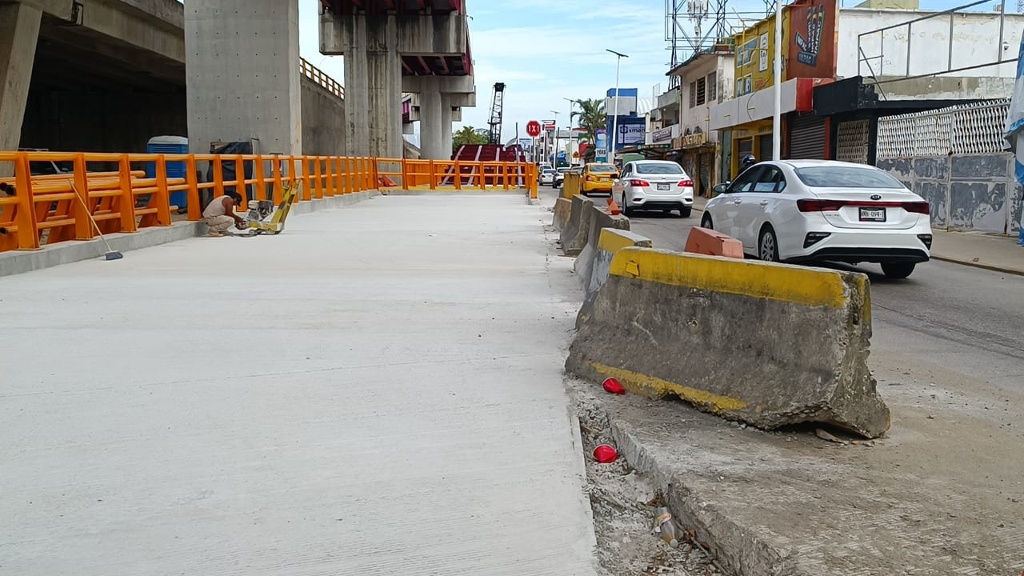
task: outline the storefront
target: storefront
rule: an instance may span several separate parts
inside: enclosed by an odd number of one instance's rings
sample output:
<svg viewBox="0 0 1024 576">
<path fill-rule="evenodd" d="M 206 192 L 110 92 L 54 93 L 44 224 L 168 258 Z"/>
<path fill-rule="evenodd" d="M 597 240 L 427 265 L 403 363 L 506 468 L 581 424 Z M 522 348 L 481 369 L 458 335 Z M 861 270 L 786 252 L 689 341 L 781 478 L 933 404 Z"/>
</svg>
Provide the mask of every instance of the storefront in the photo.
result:
<svg viewBox="0 0 1024 576">
<path fill-rule="evenodd" d="M 827 119 L 825 123 L 826 138 L 825 143 L 827 158 L 854 163 L 874 164 L 876 159 L 875 145 L 877 138 L 878 117 L 942 108 L 964 102 L 963 100 L 893 99 L 880 99 L 873 85 L 864 83 L 862 78 L 854 77 L 816 87 L 813 92 L 813 117 Z M 819 156 L 799 156 L 807 159 Z"/>
<path fill-rule="evenodd" d="M 731 178 L 734 178 L 740 172 L 740 163 L 743 157 L 749 154 L 759 161 L 770 160 L 773 156 L 773 120 L 767 119 L 740 125 L 732 128 Z"/>
<path fill-rule="evenodd" d="M 716 159 L 717 147 L 714 142 L 709 142 L 706 133 L 695 133 L 682 136 L 674 141 L 678 147 L 678 162 L 694 182 L 694 193 L 698 196 L 710 197 L 712 187 L 716 184 Z"/>
</svg>

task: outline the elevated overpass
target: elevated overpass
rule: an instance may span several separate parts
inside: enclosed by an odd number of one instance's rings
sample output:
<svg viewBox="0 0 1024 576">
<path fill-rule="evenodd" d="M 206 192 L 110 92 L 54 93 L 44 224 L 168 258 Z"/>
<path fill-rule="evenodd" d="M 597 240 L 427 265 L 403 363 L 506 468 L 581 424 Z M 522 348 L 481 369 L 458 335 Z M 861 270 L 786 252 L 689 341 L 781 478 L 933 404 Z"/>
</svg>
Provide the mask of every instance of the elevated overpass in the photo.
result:
<svg viewBox="0 0 1024 576">
<path fill-rule="evenodd" d="M 367 144 L 365 149 L 354 149 L 352 153 L 383 157 L 400 156 L 403 107 L 402 92 L 417 94 L 417 115 L 421 123 L 421 148 L 424 159 L 446 159 L 450 157 L 452 112 L 464 106 L 475 106 L 475 91 L 466 2 L 462 0 L 321 0 L 320 50 L 323 54 L 345 54 L 345 86 L 368 86 L 365 92 L 350 91 L 347 141 Z"/>
<path fill-rule="evenodd" d="M 422 90 L 415 77 L 428 76 L 428 118 L 423 122 L 431 157 L 441 159 L 450 155 L 450 120 L 462 105 L 474 105 L 468 35 L 463 2 L 338 2 L 323 6 L 322 35 L 329 21 L 343 30 L 366 29 L 366 17 L 394 22 L 393 30 L 367 48 L 395 66 L 392 74 L 380 66 L 372 77 L 363 60 L 347 58 L 348 97 L 358 104 L 350 118 L 343 112 L 325 122 L 316 115 L 317 131 L 303 125 L 303 103 L 318 83 L 307 71 L 305 83 L 298 53 L 297 1 L 189 0 L 186 5 L 176 0 L 0 0 L 0 150 L 11 150 L 19 147 L 130 152 L 152 135 L 188 133 L 195 153 L 208 152 L 209 141 L 258 139 L 264 152 L 401 156 L 403 77 L 410 77 L 408 89 Z M 345 34 L 326 34 L 323 45 L 344 50 Z M 303 145 L 304 133 L 330 145 L 343 147 L 327 150 Z M 439 84 L 435 78 L 457 78 L 456 86 Z M 393 109 L 368 105 L 372 102 L 393 102 Z M 323 136 L 326 129 L 340 134 Z"/>
</svg>

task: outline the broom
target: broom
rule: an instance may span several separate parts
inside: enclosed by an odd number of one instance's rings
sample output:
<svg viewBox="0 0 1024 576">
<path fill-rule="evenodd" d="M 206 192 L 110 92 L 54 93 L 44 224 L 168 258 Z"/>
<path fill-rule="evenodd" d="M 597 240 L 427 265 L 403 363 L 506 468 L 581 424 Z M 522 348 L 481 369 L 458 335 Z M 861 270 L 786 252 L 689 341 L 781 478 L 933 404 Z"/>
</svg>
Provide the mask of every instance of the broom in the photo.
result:
<svg viewBox="0 0 1024 576">
<path fill-rule="evenodd" d="M 97 233 L 106 247 L 107 251 L 104 256 L 106 261 L 117 260 L 123 258 L 123 254 L 118 251 L 114 251 L 106 240 L 93 216 L 73 183 L 70 179 L 69 183 L 75 196 L 84 209 L 86 214 L 91 222 Z"/>
</svg>

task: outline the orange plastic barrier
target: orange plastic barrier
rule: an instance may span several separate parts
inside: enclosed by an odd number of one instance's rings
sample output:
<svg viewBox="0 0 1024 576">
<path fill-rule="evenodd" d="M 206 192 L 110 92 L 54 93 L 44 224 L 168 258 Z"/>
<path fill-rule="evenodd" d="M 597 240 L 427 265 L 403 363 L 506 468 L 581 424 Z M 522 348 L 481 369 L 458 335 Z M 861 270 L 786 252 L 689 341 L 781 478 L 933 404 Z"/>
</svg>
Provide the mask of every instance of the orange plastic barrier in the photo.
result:
<svg viewBox="0 0 1024 576">
<path fill-rule="evenodd" d="M 688 235 L 684 251 L 690 253 L 744 259 L 742 245 L 740 241 L 714 230 L 696 227 L 691 229 Z"/>
</svg>

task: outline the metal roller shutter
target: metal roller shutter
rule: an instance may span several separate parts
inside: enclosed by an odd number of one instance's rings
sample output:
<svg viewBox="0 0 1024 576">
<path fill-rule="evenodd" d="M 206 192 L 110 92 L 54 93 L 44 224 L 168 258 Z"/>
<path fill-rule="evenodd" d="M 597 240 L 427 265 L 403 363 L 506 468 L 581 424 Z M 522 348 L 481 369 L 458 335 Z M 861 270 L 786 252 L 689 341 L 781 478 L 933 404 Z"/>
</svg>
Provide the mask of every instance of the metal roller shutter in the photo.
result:
<svg viewBox="0 0 1024 576">
<path fill-rule="evenodd" d="M 773 134 L 765 134 L 759 136 L 759 155 L 758 161 L 765 161 L 773 159 Z"/>
<path fill-rule="evenodd" d="M 753 153 L 753 138 L 745 138 L 738 141 L 737 152 L 739 158 L 742 159 L 744 155 L 751 154 Z"/>
<path fill-rule="evenodd" d="M 791 122 L 790 139 L 790 150 L 789 159 L 825 159 L 826 155 L 825 145 L 826 139 L 825 118 L 811 115 L 795 117 Z"/>
</svg>

